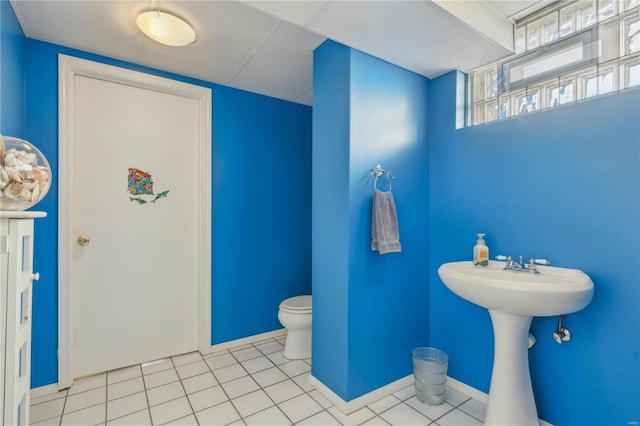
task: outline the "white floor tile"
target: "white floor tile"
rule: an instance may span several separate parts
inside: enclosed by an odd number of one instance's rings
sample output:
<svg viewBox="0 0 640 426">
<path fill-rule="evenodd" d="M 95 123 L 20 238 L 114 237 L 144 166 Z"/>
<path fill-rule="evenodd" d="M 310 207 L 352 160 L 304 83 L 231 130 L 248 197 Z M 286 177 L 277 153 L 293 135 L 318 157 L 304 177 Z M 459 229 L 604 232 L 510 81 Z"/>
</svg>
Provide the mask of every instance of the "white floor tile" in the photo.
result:
<svg viewBox="0 0 640 426">
<path fill-rule="evenodd" d="M 459 409 L 479 420 L 484 421 L 486 413 L 486 408 L 487 408 L 486 404 L 482 403 L 477 400 L 473 399 L 469 399 L 469 400 L 460 405 L 458 408 Z"/>
<path fill-rule="evenodd" d="M 247 348 L 239 350 L 232 350 L 231 353 L 239 362 L 242 362 L 254 358 L 258 357 L 263 355 L 259 350 L 252 346 Z"/>
<path fill-rule="evenodd" d="M 324 396 L 318 391 L 318 390 L 314 389 L 308 392 L 308 394 L 317 402 L 324 408 L 326 409 L 332 406 L 334 404 Z"/>
<path fill-rule="evenodd" d="M 72 387 L 69 390 L 68 395 L 72 395 L 78 393 L 93 389 L 106 386 L 106 373 L 96 375 L 87 377 L 80 379 L 75 380 Z"/>
<path fill-rule="evenodd" d="M 234 364 L 214 370 L 214 375 L 219 383 L 224 383 L 245 376 L 248 374 L 244 368 L 239 364 Z"/>
<path fill-rule="evenodd" d="M 304 373 L 306 374 L 299 375 L 292 378 L 305 392 L 309 392 L 313 390 L 314 389 L 309 382 L 309 379 L 310 373 Z"/>
<path fill-rule="evenodd" d="M 145 391 L 144 383 L 142 377 L 136 377 L 136 378 L 111 384 L 107 388 L 107 396 L 108 400 L 112 400 L 136 393 Z"/>
<path fill-rule="evenodd" d="M 273 363 L 270 359 L 265 356 L 261 356 L 242 362 L 243 367 L 251 374 L 270 368 L 274 367 Z"/>
<path fill-rule="evenodd" d="M 260 350 L 263 354 L 267 355 L 276 352 L 284 350 L 284 346 L 280 343 L 277 341 L 273 340 L 265 343 L 255 345 L 258 350 Z"/>
<path fill-rule="evenodd" d="M 139 426 L 150 426 L 152 425 L 148 408 L 122 417 L 111 420 L 107 422 L 107 426 L 130 426 L 134 425 Z"/>
<path fill-rule="evenodd" d="M 203 360 L 203 359 L 199 352 L 191 352 L 188 353 L 171 357 L 175 366 L 179 366 Z"/>
<path fill-rule="evenodd" d="M 470 399 L 470 397 L 452 388 L 447 386 L 446 388 L 445 399 L 446 402 L 455 407 Z"/>
<path fill-rule="evenodd" d="M 321 412 L 301 421 L 295 424 L 297 426 L 341 426 L 342 424 L 326 411 L 321 411 Z"/>
<path fill-rule="evenodd" d="M 292 424 L 289 420 L 282 412 L 278 407 L 274 406 L 258 412 L 248 417 L 244 418 L 244 420 L 248 426 L 272 426 L 276 425 L 281 426 L 286 426 Z"/>
<path fill-rule="evenodd" d="M 279 404 L 279 407 L 292 422 L 295 423 L 312 416 L 323 410 L 321 406 L 307 394 L 303 394 Z"/>
<path fill-rule="evenodd" d="M 73 412 L 63 414 L 61 421 L 61 426 L 72 425 L 82 426 L 91 425 L 104 424 L 106 421 L 106 408 L 104 403 Z"/>
<path fill-rule="evenodd" d="M 241 418 L 235 408 L 230 401 L 228 401 L 223 403 L 195 413 L 200 425 L 227 425 Z"/>
<path fill-rule="evenodd" d="M 32 405 L 36 405 L 42 403 L 47 402 L 58 399 L 62 399 L 66 398 L 68 391 L 67 389 L 60 391 L 39 396 L 34 398 L 32 393 L 32 399 L 31 397 L 30 404 Z"/>
<path fill-rule="evenodd" d="M 186 396 L 150 408 L 151 416 L 154 425 L 161 425 L 186 416 L 192 413 L 192 410 L 186 397 Z"/>
<path fill-rule="evenodd" d="M 106 387 L 100 387 L 71 395 L 67 398 L 64 410 L 65 413 L 76 411 L 96 405 L 106 403 Z"/>
<path fill-rule="evenodd" d="M 333 406 L 326 410 L 340 422 L 345 425 L 356 425 L 360 424 L 369 419 L 375 416 L 375 413 L 367 407 L 364 407 L 358 410 L 347 415 L 340 411 L 337 407 Z"/>
<path fill-rule="evenodd" d="M 267 355 L 267 356 L 275 365 L 279 365 L 288 362 L 290 362 L 290 360 L 286 359 L 283 354 L 283 351 L 277 351 L 279 352 L 272 353 Z"/>
<path fill-rule="evenodd" d="M 310 367 L 307 363 L 302 360 L 295 360 L 277 366 L 286 374 L 290 377 L 293 377 L 310 371 Z"/>
<path fill-rule="evenodd" d="M 300 395 L 305 392 L 295 383 L 291 380 L 286 380 L 281 382 L 274 384 L 264 388 L 264 390 L 275 403 L 280 403 L 284 401 L 292 398 L 296 396 Z"/>
<path fill-rule="evenodd" d="M 378 416 L 375 417 L 361 424 L 360 426 L 389 426 L 389 423 L 385 421 L 385 420 Z"/>
<path fill-rule="evenodd" d="M 477 426 L 482 425 L 482 422 L 475 418 L 461 411 L 456 409 L 451 411 L 443 416 L 437 420 L 438 425 L 443 426 Z"/>
<path fill-rule="evenodd" d="M 141 367 L 144 375 L 152 374 L 167 369 L 174 368 L 173 361 L 169 358 L 166 358 L 148 362 L 141 364 Z"/>
<path fill-rule="evenodd" d="M 150 389 L 170 383 L 178 381 L 179 379 L 178 375 L 175 369 L 173 368 L 149 374 L 144 376 L 145 388 Z"/>
<path fill-rule="evenodd" d="M 412 383 L 412 385 L 406 387 L 398 391 L 393 394 L 395 396 L 402 401 L 403 401 L 413 396 L 415 396 L 415 387 Z"/>
<path fill-rule="evenodd" d="M 198 426 L 198 423 L 194 414 L 192 414 L 175 420 L 165 424 L 165 425 L 182 426 Z"/>
<path fill-rule="evenodd" d="M 371 410 L 378 414 L 385 411 L 401 402 L 399 399 L 392 395 L 388 395 L 388 396 L 377 401 L 367 406 L 371 409 Z"/>
<path fill-rule="evenodd" d="M 38 422 L 34 422 L 30 420 L 30 425 L 37 426 L 59 426 L 60 424 L 61 417 L 60 416 L 56 417 L 55 417 L 44 420 Z"/>
<path fill-rule="evenodd" d="M 237 364 L 237 360 L 233 356 L 227 352 L 216 355 L 215 356 L 206 358 L 205 361 L 210 367 L 212 370 L 216 370 L 225 367 L 235 364 Z"/>
<path fill-rule="evenodd" d="M 142 376 L 142 371 L 140 365 L 132 366 L 110 371 L 107 374 L 107 383 L 112 384 Z"/>
<path fill-rule="evenodd" d="M 60 417 L 62 414 L 65 402 L 64 398 L 57 399 L 40 403 L 35 405 L 31 405 L 30 410 L 30 421 L 34 423 L 49 419 L 56 417 Z"/>
<path fill-rule="evenodd" d="M 217 405 L 228 400 L 227 396 L 220 385 L 202 390 L 188 395 L 188 398 L 193 408 L 193 410 L 197 412 L 215 405 Z"/>
<path fill-rule="evenodd" d="M 442 404 L 434 405 L 430 405 L 426 403 L 421 402 L 418 398 L 414 396 L 405 401 L 406 404 L 410 406 L 417 411 L 426 416 L 432 420 L 435 420 L 442 416 L 448 412 L 454 409 L 454 407 L 444 401 Z"/>
<path fill-rule="evenodd" d="M 224 383 L 221 385 L 224 390 L 230 399 L 252 392 L 260 388 L 253 378 L 250 376 L 246 376 L 229 382 Z"/>
<path fill-rule="evenodd" d="M 266 387 L 284 380 L 289 378 L 281 370 L 276 367 L 274 367 L 256 373 L 252 375 L 255 381 L 262 387 Z"/>
<path fill-rule="evenodd" d="M 384 412 L 379 415 L 383 419 L 393 425 L 416 426 L 425 426 L 431 423 L 432 421 L 406 404 L 402 403 L 395 406 Z"/>
<path fill-rule="evenodd" d="M 110 420 L 125 416 L 148 408 L 147 398 L 144 392 L 142 392 L 107 402 L 107 420 Z"/>
<path fill-rule="evenodd" d="M 284 337 L 277 339 L 266 339 L 255 344 L 248 344 L 202 357 L 197 351 L 77 380 L 69 391 L 53 392 L 31 400 L 30 424 L 43 426 L 54 425 L 128 425 L 144 426 L 154 424 L 252 426 L 315 425 L 408 426 L 412 425 L 467 426 L 480 425 L 485 415 L 486 405 L 448 386 L 444 404 L 433 406 L 422 403 L 416 398 L 413 384 L 379 400 L 347 416 L 308 383 L 312 360 L 288 360 L 283 357 Z"/>
<path fill-rule="evenodd" d="M 231 400 L 234 406 L 235 406 L 240 415 L 244 418 L 274 405 L 274 403 L 263 390 L 258 390 Z"/>
<path fill-rule="evenodd" d="M 201 359 L 198 361 L 176 367 L 176 369 L 180 378 L 183 379 L 202 374 L 210 371 L 209 366 Z"/>
<path fill-rule="evenodd" d="M 158 405 L 166 402 L 172 400 L 185 396 L 185 392 L 181 383 L 179 381 L 170 383 L 147 390 L 147 396 L 149 405 L 152 406 Z"/>
<path fill-rule="evenodd" d="M 218 385 L 218 383 L 213 374 L 209 370 L 209 372 L 195 376 L 182 380 L 183 385 L 187 394 L 190 394 L 208 388 Z"/>
</svg>

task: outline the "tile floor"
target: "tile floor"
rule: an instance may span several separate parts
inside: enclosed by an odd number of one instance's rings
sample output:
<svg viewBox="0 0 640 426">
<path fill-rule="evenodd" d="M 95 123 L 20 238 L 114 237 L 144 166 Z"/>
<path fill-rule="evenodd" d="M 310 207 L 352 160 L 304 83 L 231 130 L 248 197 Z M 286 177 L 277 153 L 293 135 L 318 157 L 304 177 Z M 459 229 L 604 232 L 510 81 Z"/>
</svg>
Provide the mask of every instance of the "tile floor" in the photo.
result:
<svg viewBox="0 0 640 426">
<path fill-rule="evenodd" d="M 70 389 L 32 399 L 30 416 L 32 425 L 229 425 L 398 425 L 481 425 L 486 408 L 484 404 L 448 387 L 445 401 L 442 405 L 431 406 L 422 403 L 415 397 L 413 384 L 347 416 L 309 385 L 310 360 L 288 360 L 283 357 L 284 336 L 213 353 L 204 357 L 196 352 L 125 368 L 77 380 Z"/>
</svg>

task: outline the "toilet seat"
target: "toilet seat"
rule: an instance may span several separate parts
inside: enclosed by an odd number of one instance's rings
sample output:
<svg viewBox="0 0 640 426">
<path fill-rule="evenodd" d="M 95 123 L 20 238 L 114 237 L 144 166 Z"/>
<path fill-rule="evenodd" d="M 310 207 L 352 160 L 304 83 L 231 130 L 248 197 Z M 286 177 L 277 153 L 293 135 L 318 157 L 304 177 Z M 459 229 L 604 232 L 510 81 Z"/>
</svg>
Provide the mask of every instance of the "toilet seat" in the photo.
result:
<svg viewBox="0 0 640 426">
<path fill-rule="evenodd" d="M 285 312 L 296 314 L 304 314 L 311 313 L 312 307 L 312 295 L 304 295 L 302 296 L 297 296 L 286 299 L 279 304 L 279 309 Z"/>
</svg>

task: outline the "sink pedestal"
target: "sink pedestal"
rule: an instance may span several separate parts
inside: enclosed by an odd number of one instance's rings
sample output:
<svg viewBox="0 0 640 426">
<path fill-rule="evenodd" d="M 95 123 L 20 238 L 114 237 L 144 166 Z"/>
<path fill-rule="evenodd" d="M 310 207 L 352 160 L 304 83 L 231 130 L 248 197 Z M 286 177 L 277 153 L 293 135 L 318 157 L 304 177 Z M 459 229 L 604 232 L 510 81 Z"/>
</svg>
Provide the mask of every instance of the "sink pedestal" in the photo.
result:
<svg viewBox="0 0 640 426">
<path fill-rule="evenodd" d="M 593 297 L 593 282 L 581 270 L 540 266 L 537 274 L 504 270 L 505 263 L 492 261 L 485 267 L 478 267 L 469 261 L 445 263 L 439 267 L 438 273 L 443 282 L 451 291 L 464 299 L 489 310 L 494 332 L 495 350 L 489 397 L 484 425 L 525 426 L 539 424 L 531 382 L 528 358 L 528 333 L 533 316 L 550 316 L 563 315 L 579 311 L 588 305 Z"/>
<path fill-rule="evenodd" d="M 493 326 L 495 347 L 489 397 L 484 425 L 507 425 L 511 426 L 522 425 L 539 425 L 530 376 L 528 357 L 528 336 L 532 317 L 510 314 L 489 309 Z"/>
</svg>

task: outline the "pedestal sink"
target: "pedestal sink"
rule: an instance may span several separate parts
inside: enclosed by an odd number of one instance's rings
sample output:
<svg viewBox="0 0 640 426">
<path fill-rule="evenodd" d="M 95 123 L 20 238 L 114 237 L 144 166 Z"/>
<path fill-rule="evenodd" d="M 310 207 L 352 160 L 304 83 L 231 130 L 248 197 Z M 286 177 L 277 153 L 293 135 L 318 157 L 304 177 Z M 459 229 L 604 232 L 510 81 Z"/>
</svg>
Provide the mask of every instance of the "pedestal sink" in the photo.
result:
<svg viewBox="0 0 640 426">
<path fill-rule="evenodd" d="M 470 302 L 488 309 L 493 325 L 495 349 L 488 404 L 485 419 L 485 425 L 539 425 L 530 377 L 528 358 L 528 333 L 533 316 L 553 316 L 567 314 L 581 310 L 589 304 L 593 297 L 593 281 L 580 270 L 543 266 L 538 267 L 539 274 L 503 270 L 504 262 L 490 261 L 488 266 L 475 266 L 469 261 L 444 263 L 438 270 L 439 277 L 451 291 Z"/>
</svg>

